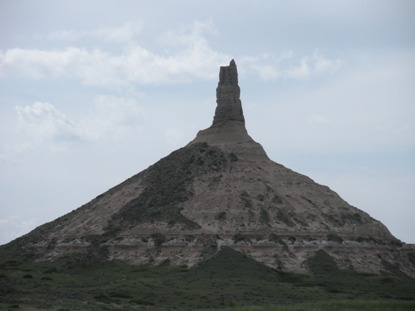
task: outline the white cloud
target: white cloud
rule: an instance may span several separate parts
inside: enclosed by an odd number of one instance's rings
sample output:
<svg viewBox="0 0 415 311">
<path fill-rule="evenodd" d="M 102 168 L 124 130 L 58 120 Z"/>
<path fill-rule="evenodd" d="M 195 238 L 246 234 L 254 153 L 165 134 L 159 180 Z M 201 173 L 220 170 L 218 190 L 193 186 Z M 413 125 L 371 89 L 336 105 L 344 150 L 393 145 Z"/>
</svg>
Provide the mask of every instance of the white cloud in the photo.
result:
<svg viewBox="0 0 415 311">
<path fill-rule="evenodd" d="M 54 36 L 74 40 L 88 36 L 100 37 L 104 39 L 113 40 L 117 38 L 124 43 L 122 50 L 119 54 L 108 53 L 101 49 L 88 49 L 76 47 L 68 47 L 63 49 L 51 50 L 27 49 L 15 48 L 0 52 L 0 77 L 17 76 L 33 78 L 42 78 L 46 77 L 75 79 L 80 80 L 83 84 L 111 89 L 115 88 L 130 87 L 136 84 L 178 83 L 197 80 L 215 79 L 217 75 L 217 69 L 219 65 L 227 64 L 232 57 L 224 53 L 217 51 L 211 47 L 206 36 L 218 34 L 212 22 L 195 22 L 189 26 L 184 26 L 178 30 L 171 30 L 161 35 L 160 43 L 164 45 L 164 51 L 156 52 L 150 50 L 133 40 L 137 25 L 129 23 L 119 28 L 106 29 L 84 32 L 65 31 L 53 34 Z M 292 79 L 303 79 L 336 72 L 342 67 L 343 61 L 338 58 L 330 58 L 316 51 L 310 56 L 303 56 L 297 59 L 292 51 L 286 51 L 279 54 L 265 54 L 258 56 L 240 56 L 240 65 L 245 68 L 242 72 L 257 75 L 264 80 L 274 80 L 279 78 Z"/>
<path fill-rule="evenodd" d="M 339 58 L 328 58 L 321 54 L 317 51 L 315 51 L 312 58 L 313 66 L 313 71 L 317 74 L 332 73 L 336 72 L 342 67 L 343 63 L 343 61 Z"/>
<path fill-rule="evenodd" d="M 317 49 L 310 55 L 305 55 L 299 58 L 291 51 L 285 51 L 278 54 L 264 54 L 259 56 L 243 57 L 241 59 L 241 65 L 246 67 L 246 71 L 249 73 L 255 73 L 263 80 L 289 79 L 298 80 L 306 79 L 335 73 L 341 70 L 343 65 L 344 61 L 338 57 L 333 58 L 322 54 Z"/>
<path fill-rule="evenodd" d="M 50 139 L 63 141 L 80 139 L 83 136 L 79 132 L 75 124 L 70 120 L 69 120 L 65 114 L 59 111 L 52 105 L 46 102 L 35 102 L 34 104 L 23 107 L 18 106 L 16 109 L 18 116 L 18 130 L 19 130 L 29 136 L 35 141 L 41 141 Z"/>
<path fill-rule="evenodd" d="M 305 56 L 300 59 L 298 64 L 291 67 L 286 70 L 286 77 L 290 78 L 299 79 L 306 79 L 315 76 L 334 73 L 340 70 L 344 62 L 339 58 L 329 58 L 317 51 L 313 51 L 315 52 L 310 56 Z"/>
<path fill-rule="evenodd" d="M 123 46 L 123 51 L 117 55 L 105 52 L 100 49 L 89 50 L 76 47 L 71 47 L 58 50 L 47 50 L 15 48 L 0 52 L 0 77 L 16 76 L 35 78 L 49 77 L 78 79 L 86 85 L 110 88 L 128 87 L 135 84 L 170 83 L 189 81 L 196 79 L 209 79 L 216 77 L 217 65 L 229 61 L 230 57 L 213 50 L 202 35 L 212 27 L 207 24 L 196 22 L 190 27 L 185 28 L 177 32 L 170 31 L 163 41 L 179 47 L 174 53 L 155 53 L 135 42 L 129 42 Z M 118 30 L 108 31 L 109 37 L 116 36 Z M 107 33 L 100 30 L 94 33 Z M 72 37 L 69 32 L 64 36 Z"/>
<path fill-rule="evenodd" d="M 172 83 L 191 81 L 195 79 L 209 79 L 216 75 L 213 69 L 230 58 L 213 51 L 202 42 L 184 49 L 173 56 L 164 56 L 153 53 L 137 44 L 126 46 L 122 54 L 118 55 L 108 54 L 100 50 L 94 50 L 90 51 L 73 47 L 60 50 L 51 51 L 20 49 L 12 49 L 0 54 L 0 76 L 9 76 L 14 75 L 32 78 L 41 78 L 46 77 L 79 79 L 83 84 L 111 89 L 122 87 L 128 87 L 135 84 Z"/>
<path fill-rule="evenodd" d="M 86 85 L 90 85 L 108 88 L 118 87 L 125 84 L 120 74 L 122 58 L 108 54 L 100 50 L 89 50 L 72 47 L 60 50 L 49 50 L 27 49 L 14 48 L 0 53 L 0 76 L 16 76 L 32 78 L 42 78 L 46 77 L 53 78 L 65 78 L 78 79 Z"/>
<path fill-rule="evenodd" d="M 46 147 L 47 146 L 53 150 L 61 150 L 67 143 L 86 142 L 93 142 L 115 140 L 125 137 L 131 137 L 127 134 L 131 131 L 136 135 L 140 134 L 143 120 L 144 109 L 133 99 L 120 97 L 99 95 L 95 98 L 93 107 L 90 111 L 77 119 L 71 119 L 64 113 L 51 104 L 46 102 L 36 102 L 30 105 L 24 107 L 16 106 L 17 116 L 17 133 L 23 136 L 17 138 L 17 142 L 12 146 L 7 146 L 0 157 L 4 160 L 11 157 L 15 157 L 21 153 L 38 146 Z"/>
</svg>

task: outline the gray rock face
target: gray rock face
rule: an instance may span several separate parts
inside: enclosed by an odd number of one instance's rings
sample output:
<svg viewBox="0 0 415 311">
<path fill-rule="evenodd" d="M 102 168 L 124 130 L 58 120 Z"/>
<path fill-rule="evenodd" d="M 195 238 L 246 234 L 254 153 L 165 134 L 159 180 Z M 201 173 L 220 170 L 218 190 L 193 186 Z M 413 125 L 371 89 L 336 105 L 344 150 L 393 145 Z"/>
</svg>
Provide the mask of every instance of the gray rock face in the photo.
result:
<svg viewBox="0 0 415 311">
<path fill-rule="evenodd" d="M 308 259 L 321 249 L 330 255 L 339 267 L 363 272 L 380 273 L 394 269 L 415 278 L 415 247 L 401 242 L 394 237 L 384 225 L 366 213 L 350 205 L 328 187 L 317 184 L 309 178 L 270 160 L 263 148 L 247 134 L 241 104 L 236 65 L 232 60 L 229 66 L 221 67 L 217 92 L 217 108 L 212 126 L 199 132 L 193 141 L 74 211 L 38 228 L 6 246 L 19 251 L 25 251 L 41 260 L 53 260 L 68 254 L 81 253 L 102 260 L 119 260 L 135 264 L 160 264 L 167 261 L 171 264 L 192 266 L 214 255 L 224 246 L 230 247 L 268 266 L 283 270 L 305 273 L 309 272 Z"/>
<path fill-rule="evenodd" d="M 216 90 L 217 102 L 217 106 L 213 122 L 212 127 L 218 126 L 227 121 L 239 121 L 244 123 L 245 121 L 243 114 L 241 102 L 240 97 L 240 89 L 238 83 L 238 78 L 237 67 L 234 60 L 231 60 L 230 65 L 220 67 L 219 81 L 218 86 Z"/>
</svg>

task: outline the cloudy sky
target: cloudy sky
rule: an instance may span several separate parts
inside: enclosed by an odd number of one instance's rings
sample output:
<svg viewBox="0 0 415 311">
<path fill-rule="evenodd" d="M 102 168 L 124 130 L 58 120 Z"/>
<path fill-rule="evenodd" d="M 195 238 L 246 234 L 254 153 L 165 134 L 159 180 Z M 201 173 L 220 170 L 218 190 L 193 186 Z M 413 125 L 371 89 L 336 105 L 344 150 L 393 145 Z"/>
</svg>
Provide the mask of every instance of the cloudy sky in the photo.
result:
<svg viewBox="0 0 415 311">
<path fill-rule="evenodd" d="M 330 1 L 226 1 L 182 0 L 160 1 L 106 1 L 0 0 L 0 244 L 11 240 L 78 207 L 189 142 L 199 130 L 210 126 L 213 117 L 219 65 L 227 65 L 233 57 L 238 66 L 241 95 L 248 131 L 255 140 L 263 145 L 271 159 L 334 189 L 346 200 L 384 223 L 396 237 L 408 243 L 415 243 L 415 1 Z"/>
</svg>

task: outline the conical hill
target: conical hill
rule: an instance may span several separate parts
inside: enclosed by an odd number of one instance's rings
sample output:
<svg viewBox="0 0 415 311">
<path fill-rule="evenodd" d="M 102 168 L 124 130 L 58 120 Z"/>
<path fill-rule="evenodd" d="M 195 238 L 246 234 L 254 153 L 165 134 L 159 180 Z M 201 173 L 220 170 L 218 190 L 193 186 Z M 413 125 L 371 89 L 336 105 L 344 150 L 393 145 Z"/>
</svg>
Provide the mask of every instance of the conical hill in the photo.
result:
<svg viewBox="0 0 415 311">
<path fill-rule="evenodd" d="M 33 255 L 39 260 L 51 260 L 70 254 L 80 254 L 80 258 L 93 258 L 97 260 L 119 260 L 135 264 L 168 264 L 192 266 L 212 256 L 225 246 L 240 252 L 268 266 L 287 271 L 310 272 L 309 259 L 322 250 L 334 259 L 339 268 L 380 274 L 385 271 L 399 271 L 415 277 L 415 249 L 394 238 L 384 225 L 364 212 L 350 205 L 329 188 L 318 184 L 309 178 L 270 160 L 261 145 L 254 141 L 247 133 L 240 96 L 236 63 L 232 60 L 229 66 L 220 67 L 216 110 L 212 126 L 199 132 L 193 141 L 72 212 L 42 226 L 5 246 L 10 249 L 17 248 Z"/>
</svg>

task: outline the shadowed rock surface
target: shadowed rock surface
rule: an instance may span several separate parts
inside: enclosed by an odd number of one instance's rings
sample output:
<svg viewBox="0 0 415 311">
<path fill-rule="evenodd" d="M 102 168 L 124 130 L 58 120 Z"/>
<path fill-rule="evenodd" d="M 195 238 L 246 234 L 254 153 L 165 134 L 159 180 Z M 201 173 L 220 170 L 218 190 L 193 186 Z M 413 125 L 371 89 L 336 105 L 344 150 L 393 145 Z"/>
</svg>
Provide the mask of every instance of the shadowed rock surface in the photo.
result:
<svg viewBox="0 0 415 311">
<path fill-rule="evenodd" d="M 218 86 L 216 91 L 217 101 L 217 106 L 213 122 L 212 127 L 219 126 L 223 123 L 229 121 L 239 121 L 243 123 L 245 122 L 243 114 L 242 107 L 240 99 L 240 89 L 238 83 L 238 77 L 237 68 L 234 60 L 232 60 L 229 66 L 224 66 L 220 67 L 219 81 Z"/>
<path fill-rule="evenodd" d="M 72 212 L 35 229 L 30 233 L 2 247 L 1 250 L 16 250 L 25 252 L 37 260 L 53 260 L 68 254 L 79 253 L 79 261 L 88 264 L 98 261 L 119 260 L 135 264 L 147 263 L 157 265 L 167 262 L 172 265 L 185 265 L 190 267 L 215 255 L 225 246 L 234 249 L 259 262 L 271 267 L 285 271 L 313 273 L 313 259 L 320 254 L 338 268 L 373 273 L 403 273 L 415 278 L 415 248 L 397 240 L 384 225 L 366 213 L 350 205 L 329 188 L 318 184 L 309 178 L 270 160 L 263 148 L 248 135 L 242 110 L 236 63 L 232 60 L 229 66 L 220 67 L 219 81 L 217 89 L 217 105 L 212 126 L 199 132 L 193 141 Z"/>
</svg>

